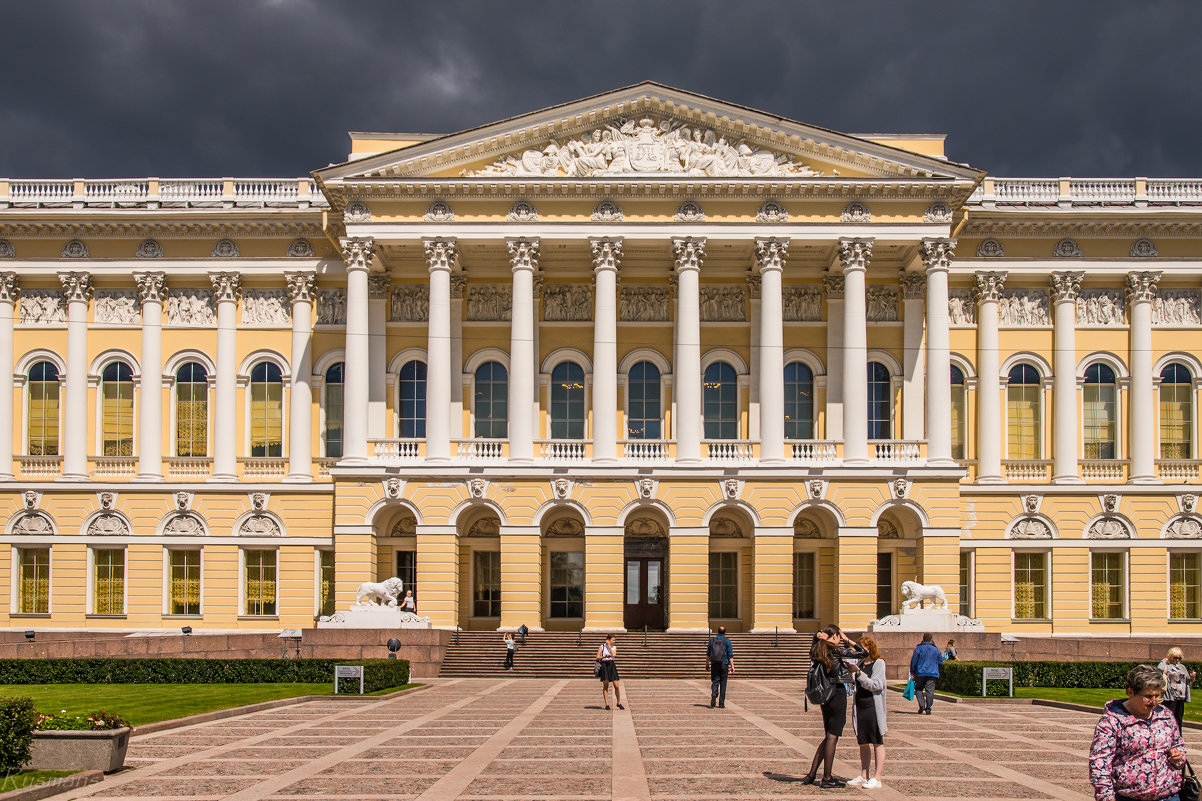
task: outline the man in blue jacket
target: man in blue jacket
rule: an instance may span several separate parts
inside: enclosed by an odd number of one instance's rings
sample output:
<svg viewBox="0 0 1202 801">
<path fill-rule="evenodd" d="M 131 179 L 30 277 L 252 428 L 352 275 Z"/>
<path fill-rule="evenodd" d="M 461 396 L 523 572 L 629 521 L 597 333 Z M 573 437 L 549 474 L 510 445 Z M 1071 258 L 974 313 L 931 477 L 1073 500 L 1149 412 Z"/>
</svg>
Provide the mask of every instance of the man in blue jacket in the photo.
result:
<svg viewBox="0 0 1202 801">
<path fill-rule="evenodd" d="M 943 655 L 935 644 L 931 633 L 926 633 L 918 646 L 914 649 L 910 662 L 909 673 L 915 684 L 915 695 L 919 708 L 919 714 L 931 715 L 936 683 L 940 675 L 940 668 L 943 662 Z"/>
<path fill-rule="evenodd" d="M 730 640 L 726 635 L 726 626 L 718 626 L 717 634 L 710 638 L 707 644 L 707 663 L 710 669 L 711 681 L 711 692 L 710 707 L 724 708 L 728 677 L 733 668 L 733 648 Z"/>
</svg>

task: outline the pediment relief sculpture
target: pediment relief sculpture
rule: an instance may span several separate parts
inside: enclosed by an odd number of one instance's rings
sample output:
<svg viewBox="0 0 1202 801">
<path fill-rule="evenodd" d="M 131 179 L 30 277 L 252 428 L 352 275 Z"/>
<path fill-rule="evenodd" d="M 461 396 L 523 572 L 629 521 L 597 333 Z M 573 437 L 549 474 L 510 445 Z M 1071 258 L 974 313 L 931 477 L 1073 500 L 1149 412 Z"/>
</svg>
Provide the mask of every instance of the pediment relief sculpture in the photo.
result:
<svg viewBox="0 0 1202 801">
<path fill-rule="evenodd" d="M 1107 326 L 1119 326 L 1126 325 L 1126 308 L 1123 289 L 1084 289 L 1079 291 L 1076 300 L 1076 321 L 1078 325 Z"/>
<path fill-rule="evenodd" d="M 248 289 L 242 295 L 242 324 L 249 326 L 286 326 L 291 324 L 290 305 L 286 290 Z"/>
<path fill-rule="evenodd" d="M 745 321 L 745 290 L 741 287 L 703 286 L 700 290 L 700 319 L 704 322 L 735 321 Z"/>
<path fill-rule="evenodd" d="M 346 321 L 346 294 L 344 289 L 323 289 L 318 292 L 317 301 L 317 324 L 345 325 Z"/>
<path fill-rule="evenodd" d="M 269 514 L 252 514 L 244 520 L 236 533 L 241 536 L 282 536 L 283 532 L 278 522 Z"/>
<path fill-rule="evenodd" d="M 417 525 L 416 518 L 411 515 L 404 515 L 394 524 L 390 532 L 390 536 L 395 537 L 411 537 L 416 535 L 416 527 Z"/>
<path fill-rule="evenodd" d="M 1000 258 L 1005 256 L 1004 247 L 997 239 L 990 238 L 981 242 L 977 249 L 976 256 L 982 258 Z"/>
<path fill-rule="evenodd" d="M 106 512 L 96 516 L 87 527 L 86 534 L 93 536 L 125 536 L 131 533 L 127 522 L 118 514 Z"/>
<path fill-rule="evenodd" d="M 900 539 L 901 535 L 897 527 L 891 522 L 887 520 L 880 520 L 877 525 L 878 537 L 884 539 Z"/>
<path fill-rule="evenodd" d="M 501 285 L 491 286 L 480 286 L 472 285 L 467 288 L 467 319 L 471 321 L 510 321 L 512 298 L 510 287 Z"/>
<path fill-rule="evenodd" d="M 574 537 L 583 536 L 585 532 L 583 524 L 576 517 L 565 516 L 556 519 L 547 524 L 544 530 L 544 535 L 550 537 Z"/>
<path fill-rule="evenodd" d="M 868 285 L 866 289 L 867 320 L 871 322 L 890 322 L 899 320 L 898 301 L 898 290 L 894 287 L 875 285 Z"/>
<path fill-rule="evenodd" d="M 815 522 L 807 518 L 799 518 L 794 525 L 794 536 L 799 538 L 810 539 L 822 539 L 822 532 Z"/>
</svg>

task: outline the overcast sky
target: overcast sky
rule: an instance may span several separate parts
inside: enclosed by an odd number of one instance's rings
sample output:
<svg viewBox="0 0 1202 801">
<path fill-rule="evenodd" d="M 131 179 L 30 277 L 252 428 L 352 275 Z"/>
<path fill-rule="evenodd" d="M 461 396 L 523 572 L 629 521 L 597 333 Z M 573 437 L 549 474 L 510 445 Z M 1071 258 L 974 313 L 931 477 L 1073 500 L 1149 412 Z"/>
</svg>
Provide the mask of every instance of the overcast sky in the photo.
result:
<svg viewBox="0 0 1202 801">
<path fill-rule="evenodd" d="M 349 130 L 448 133 L 649 79 L 842 132 L 946 133 L 948 157 L 1005 176 L 1202 176 L 1201 3 L 1097 0 L 810 2 L 608 0 L 604 2 L 277 0 L 0 0 L 0 177 L 298 176 L 346 157 Z"/>
</svg>

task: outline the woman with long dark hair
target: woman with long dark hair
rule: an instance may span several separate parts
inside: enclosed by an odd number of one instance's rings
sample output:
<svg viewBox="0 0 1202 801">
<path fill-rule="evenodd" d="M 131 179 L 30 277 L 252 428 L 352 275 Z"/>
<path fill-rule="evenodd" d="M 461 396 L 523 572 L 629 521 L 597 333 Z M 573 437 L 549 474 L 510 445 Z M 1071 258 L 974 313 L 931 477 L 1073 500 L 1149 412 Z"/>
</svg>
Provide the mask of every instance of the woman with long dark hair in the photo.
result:
<svg viewBox="0 0 1202 801">
<path fill-rule="evenodd" d="M 830 698 L 821 705 L 824 728 L 824 738 L 818 745 L 808 774 L 801 780 L 803 784 L 815 784 L 819 764 L 823 769 L 820 786 L 825 789 L 846 787 L 846 782 L 833 776 L 832 769 L 836 747 L 846 725 L 847 703 L 850 688 L 854 681 L 847 663 L 856 664 L 869 654 L 866 650 L 852 641 L 833 623 L 816 634 L 811 649 L 811 661 L 820 667 L 836 686 Z"/>
</svg>

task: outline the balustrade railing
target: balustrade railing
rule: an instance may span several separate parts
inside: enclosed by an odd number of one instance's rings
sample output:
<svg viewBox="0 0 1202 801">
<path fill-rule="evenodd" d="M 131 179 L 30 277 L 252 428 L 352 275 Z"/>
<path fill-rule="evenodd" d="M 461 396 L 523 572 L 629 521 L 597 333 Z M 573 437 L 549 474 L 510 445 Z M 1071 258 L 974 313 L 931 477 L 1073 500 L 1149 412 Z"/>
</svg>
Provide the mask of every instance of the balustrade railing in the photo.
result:
<svg viewBox="0 0 1202 801">
<path fill-rule="evenodd" d="M 906 463 L 918 462 L 922 460 L 922 441 L 894 440 L 870 440 L 869 445 L 872 450 L 874 459 L 878 461 L 884 461 Z"/>
<path fill-rule="evenodd" d="M 173 478 L 206 478 L 211 474 L 213 461 L 212 457 L 170 457 L 166 459 L 169 476 Z"/>
<path fill-rule="evenodd" d="M 1165 204 L 1202 203 L 1202 179 L 1147 179 L 1147 194 L 1149 202 Z"/>
<path fill-rule="evenodd" d="M 1136 201 L 1136 179 L 1101 178 L 1103 179 L 1070 179 L 1069 184 L 1069 199 L 1075 205 L 1100 205 L 1109 204 L 1130 205 Z"/>
<path fill-rule="evenodd" d="M 28 180 L 17 179 L 10 182 L 9 193 L 9 200 L 13 203 L 50 205 L 71 204 L 74 194 L 74 182 L 70 180 L 40 180 L 36 179 Z"/>
<path fill-rule="evenodd" d="M 1003 468 L 1006 479 L 1010 481 L 1045 483 L 1050 479 L 1050 472 L 1053 462 L 1049 460 L 1003 460 Z"/>
<path fill-rule="evenodd" d="M 243 478 L 253 479 L 272 478 L 281 478 L 287 474 L 288 464 L 288 459 L 284 457 L 247 457 L 238 460 L 242 467 Z"/>
<path fill-rule="evenodd" d="M 588 442 L 583 440 L 540 440 L 537 444 L 539 445 L 541 458 L 546 461 L 569 462 L 582 462 L 588 458 Z"/>
<path fill-rule="evenodd" d="M 106 478 L 120 478 L 131 477 L 137 474 L 138 458 L 131 456 L 91 456 L 90 460 L 92 464 L 92 476 Z"/>
<path fill-rule="evenodd" d="M 1202 460 L 1157 460 L 1155 464 L 1158 476 L 1162 479 L 1168 481 L 1180 481 L 1197 480 L 1201 474 Z"/>
<path fill-rule="evenodd" d="M 369 439 L 369 446 L 372 450 L 376 460 L 389 464 L 416 461 L 423 458 L 425 440 L 421 439 L 403 438 L 405 439 Z"/>
<path fill-rule="evenodd" d="M 799 440 L 788 442 L 792 459 L 797 461 L 810 462 L 834 462 L 838 459 L 836 442 L 829 440 Z"/>
<path fill-rule="evenodd" d="M 622 442 L 624 458 L 630 461 L 642 462 L 665 461 L 671 459 L 670 441 L 666 440 L 636 439 L 638 440 L 626 440 Z"/>
<path fill-rule="evenodd" d="M 1078 462 L 1081 478 L 1087 481 L 1112 481 L 1119 482 L 1126 481 L 1127 477 L 1128 462 L 1124 460 L 1080 460 Z"/>
<path fill-rule="evenodd" d="M 1044 205 L 1055 205 L 1059 199 L 1059 183 L 1058 179 L 1006 178 L 994 179 L 994 201 L 999 204 Z"/>
<path fill-rule="evenodd" d="M 24 477 L 49 477 L 61 475 L 62 471 L 63 457 L 59 456 L 42 456 L 18 456 L 20 473 Z"/>
<path fill-rule="evenodd" d="M 311 178 L 190 178 L 176 179 L 134 178 L 130 179 L 91 179 L 83 180 L 61 179 L 14 179 L 7 181 L 8 192 L 0 195 L 0 205 L 51 206 L 169 207 L 218 206 L 226 207 L 274 205 L 304 207 L 308 205 L 323 206 L 329 205 Z"/>
<path fill-rule="evenodd" d="M 499 439 L 471 439 L 469 440 L 457 440 L 457 453 L 460 458 L 476 461 L 496 461 L 506 458 L 507 440 Z"/>
<path fill-rule="evenodd" d="M 316 470 L 316 476 L 320 479 L 325 479 L 330 477 L 331 468 L 336 465 L 339 460 L 337 457 L 320 457 L 314 459 Z"/>
<path fill-rule="evenodd" d="M 706 450 L 708 459 L 712 461 L 735 463 L 750 463 L 754 458 L 754 447 L 750 441 L 732 440 L 706 440 L 702 442 Z"/>
<path fill-rule="evenodd" d="M 993 204 L 999 206 L 1102 206 L 1109 205 L 1126 206 L 1202 204 L 1202 179 L 1164 179 L 1136 177 L 1132 178 L 999 178 L 988 180 L 969 197 L 969 204 Z"/>
</svg>

